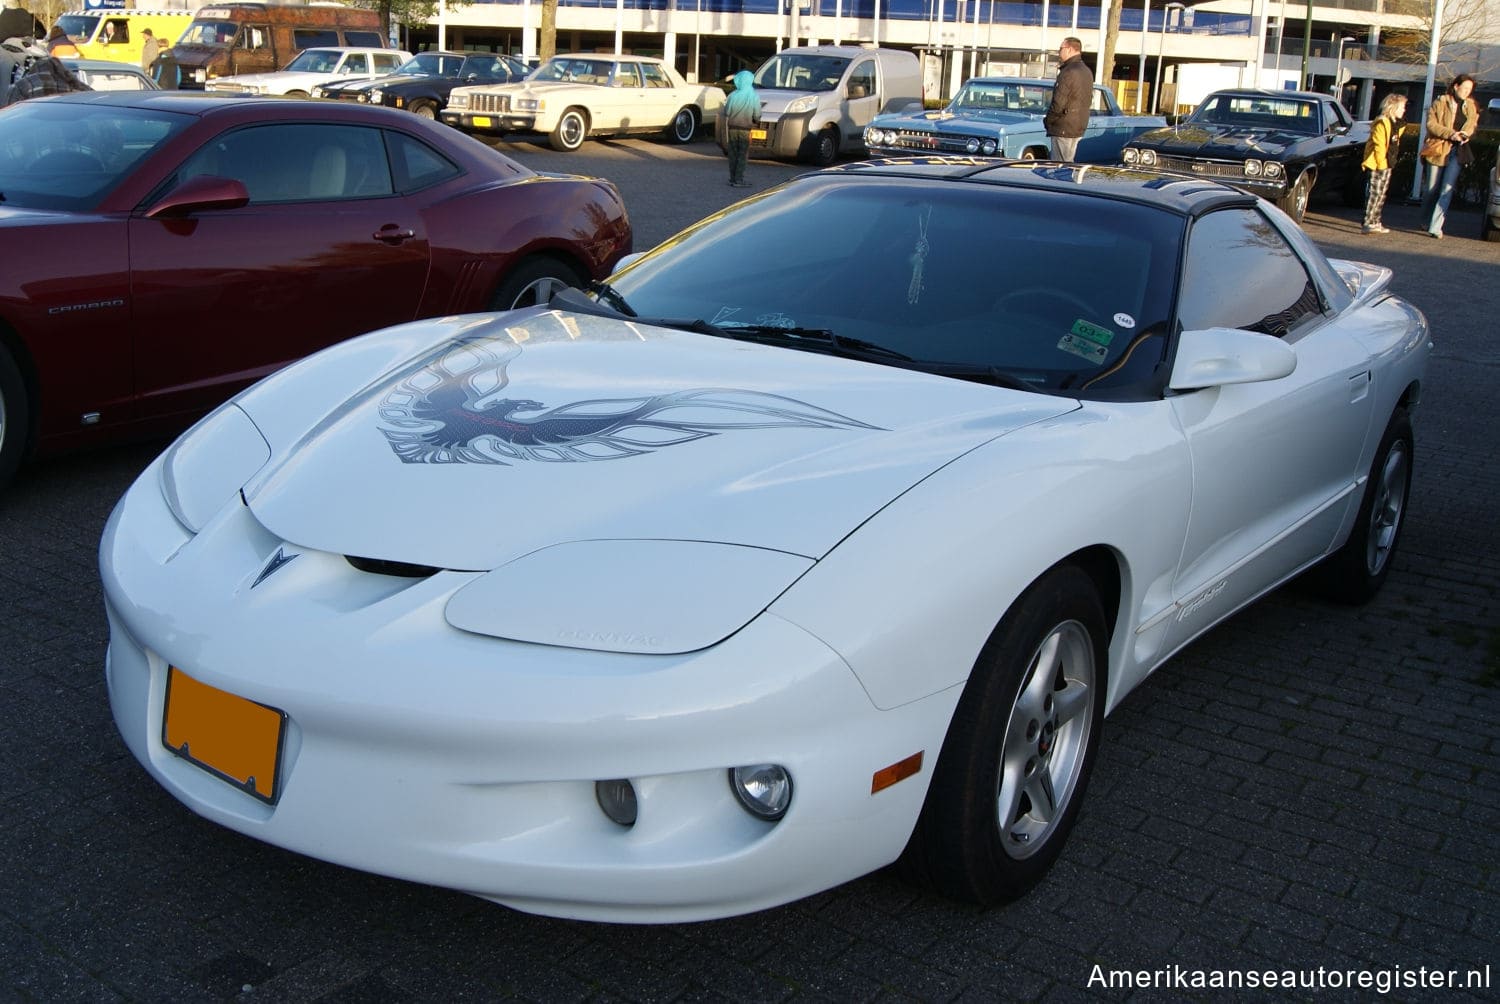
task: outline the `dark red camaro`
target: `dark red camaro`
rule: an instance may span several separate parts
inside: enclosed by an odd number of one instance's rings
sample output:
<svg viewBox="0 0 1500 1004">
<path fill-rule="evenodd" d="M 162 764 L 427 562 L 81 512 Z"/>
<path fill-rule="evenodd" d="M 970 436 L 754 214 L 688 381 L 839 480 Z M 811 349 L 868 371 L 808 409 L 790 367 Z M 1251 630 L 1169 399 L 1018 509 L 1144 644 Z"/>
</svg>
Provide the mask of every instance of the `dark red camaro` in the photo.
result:
<svg viewBox="0 0 1500 1004">
<path fill-rule="evenodd" d="M 417 117 L 366 105 L 134 92 L 73 94 L 25 101 L 0 111 L 0 485 L 26 456 L 146 434 L 177 425 L 292 360 L 359 333 L 417 318 L 526 305 L 546 299 L 559 284 L 579 285 L 605 276 L 631 248 L 631 227 L 619 195 L 608 181 L 534 173 L 470 137 Z"/>
</svg>

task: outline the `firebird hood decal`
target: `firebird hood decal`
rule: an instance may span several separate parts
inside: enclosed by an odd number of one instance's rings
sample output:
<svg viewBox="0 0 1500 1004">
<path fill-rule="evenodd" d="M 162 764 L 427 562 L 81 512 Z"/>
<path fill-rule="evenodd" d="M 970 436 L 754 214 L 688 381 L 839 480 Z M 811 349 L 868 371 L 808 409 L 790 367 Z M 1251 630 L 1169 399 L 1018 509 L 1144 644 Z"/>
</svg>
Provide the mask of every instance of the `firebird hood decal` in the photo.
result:
<svg viewBox="0 0 1500 1004">
<path fill-rule="evenodd" d="M 465 338 L 388 393 L 380 408 L 381 428 L 397 457 L 408 463 L 479 463 L 507 465 L 518 462 L 585 462 L 629 457 L 733 430 L 788 428 L 877 429 L 873 426 L 787 397 L 760 392 L 730 389 L 691 389 L 640 397 L 575 401 L 552 407 L 535 400 L 501 396 L 510 383 L 506 367 L 522 353 L 519 344 L 499 346 L 490 340 Z"/>
<path fill-rule="evenodd" d="M 1080 407 L 1073 399 L 1035 395 L 876 364 L 657 328 L 619 319 L 546 309 L 420 321 L 352 342 L 302 366 L 307 376 L 244 398 L 240 403 L 271 443 L 274 457 L 244 492 L 253 514 L 277 539 L 307 549 L 462 570 L 490 569 L 542 548 L 575 540 L 689 540 L 751 546 L 817 559 L 894 498 L 945 464 L 987 441 Z M 411 347 L 356 384 L 340 384 L 324 368 L 395 343 Z M 333 405 L 308 408 L 309 398 Z M 288 425 L 289 408 L 303 417 Z"/>
</svg>

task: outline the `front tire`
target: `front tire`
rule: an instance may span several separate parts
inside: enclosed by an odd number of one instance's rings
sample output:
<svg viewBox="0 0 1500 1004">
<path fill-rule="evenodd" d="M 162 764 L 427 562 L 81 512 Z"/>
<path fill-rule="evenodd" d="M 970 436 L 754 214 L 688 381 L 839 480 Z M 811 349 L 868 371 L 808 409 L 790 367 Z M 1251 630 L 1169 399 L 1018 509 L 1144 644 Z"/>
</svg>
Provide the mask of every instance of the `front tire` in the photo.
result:
<svg viewBox="0 0 1500 1004">
<path fill-rule="evenodd" d="M 490 310 L 507 310 L 547 304 L 554 293 L 565 287 L 582 288 L 585 280 L 570 266 L 553 258 L 532 258 L 522 262 L 507 275 L 497 288 L 490 305 Z"/>
<path fill-rule="evenodd" d="M 420 101 L 411 106 L 410 111 L 418 117 L 429 120 L 436 120 L 438 116 L 437 106 L 433 102 L 427 101 Z"/>
<path fill-rule="evenodd" d="M 676 114 L 668 128 L 668 137 L 677 144 L 687 144 L 693 140 L 698 130 L 698 117 L 695 109 L 691 107 L 685 107 Z"/>
<path fill-rule="evenodd" d="M 25 386 L 18 368 L 4 347 L 0 347 L 0 489 L 4 488 L 16 472 L 25 453 L 29 432 L 29 404 Z"/>
<path fill-rule="evenodd" d="M 572 152 L 579 149 L 588 135 L 588 122 L 585 114 L 580 108 L 568 108 L 559 119 L 549 138 L 550 145 L 557 151 Z"/>
<path fill-rule="evenodd" d="M 1373 598 L 1383 586 L 1397 549 L 1409 495 L 1414 453 L 1414 441 L 1409 416 L 1405 408 L 1398 408 L 1390 420 L 1375 455 L 1353 529 L 1344 545 L 1328 557 L 1312 572 L 1311 583 L 1319 594 L 1336 602 L 1361 605 Z"/>
<path fill-rule="evenodd" d="M 1059 855 L 1079 811 L 1101 731 L 1107 675 L 1106 621 L 1096 588 L 1089 576 L 1076 566 L 1060 565 L 1033 583 L 1007 612 L 981 652 L 948 731 L 921 815 L 903 857 L 903 868 L 950 897 L 987 905 L 1016 899 L 1037 883 Z"/>
<path fill-rule="evenodd" d="M 1278 202 L 1278 207 L 1300 225 L 1303 220 L 1308 204 L 1312 181 L 1309 172 L 1304 172 L 1282 198 Z"/>
<path fill-rule="evenodd" d="M 819 167 L 827 167 L 836 161 L 838 154 L 838 140 L 836 131 L 830 126 L 805 139 L 803 146 L 803 159 Z"/>
</svg>

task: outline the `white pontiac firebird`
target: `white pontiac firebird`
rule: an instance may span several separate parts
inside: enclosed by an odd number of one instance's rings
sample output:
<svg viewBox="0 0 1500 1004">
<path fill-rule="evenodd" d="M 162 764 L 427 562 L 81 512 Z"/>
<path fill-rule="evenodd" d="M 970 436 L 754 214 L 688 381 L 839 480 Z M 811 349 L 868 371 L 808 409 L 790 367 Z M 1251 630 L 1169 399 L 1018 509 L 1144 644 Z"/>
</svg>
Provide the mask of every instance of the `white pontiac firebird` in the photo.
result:
<svg viewBox="0 0 1500 1004">
<path fill-rule="evenodd" d="M 100 550 L 111 637 L 106 670 L 114 717 L 129 748 L 155 779 L 196 813 L 247 835 L 335 863 L 476 894 L 529 912 L 608 921 L 659 922 L 728 916 L 795 900 L 895 861 L 952 897 L 992 904 L 1023 894 L 1059 855 L 1083 796 L 1105 713 L 1178 648 L 1301 572 L 1336 599 L 1364 601 L 1383 583 L 1395 555 L 1413 467 L 1412 423 L 1431 344 L 1424 316 L 1390 291 L 1388 270 L 1325 257 L 1279 209 L 1212 182 L 1121 169 L 939 159 L 866 163 L 803 177 L 711 217 L 630 264 L 590 294 L 562 293 L 547 307 L 402 324 L 330 348 L 244 391 L 185 434 L 141 475 L 110 516 Z"/>
</svg>

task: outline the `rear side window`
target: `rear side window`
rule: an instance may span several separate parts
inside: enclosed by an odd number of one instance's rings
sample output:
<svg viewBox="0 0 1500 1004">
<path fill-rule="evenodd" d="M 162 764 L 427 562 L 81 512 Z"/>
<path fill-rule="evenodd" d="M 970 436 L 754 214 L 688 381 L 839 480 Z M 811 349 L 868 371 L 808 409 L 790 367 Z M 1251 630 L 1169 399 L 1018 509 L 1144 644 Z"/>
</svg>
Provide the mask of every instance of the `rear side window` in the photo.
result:
<svg viewBox="0 0 1500 1004">
<path fill-rule="evenodd" d="M 394 187 L 380 130 L 366 127 L 317 124 L 275 124 L 245 128 L 222 136 L 197 151 L 178 172 L 179 180 L 206 174 L 231 178 L 244 182 L 253 205 L 308 201 L 332 201 L 390 195 Z"/>
<path fill-rule="evenodd" d="M 669 88 L 673 85 L 662 68 L 655 64 L 641 64 L 640 68 L 646 80 L 647 86 L 657 88 Z"/>
<path fill-rule="evenodd" d="M 404 133 L 391 132 L 387 134 L 397 191 L 407 193 L 422 189 L 457 176 L 460 172 L 454 164 L 431 147 Z"/>
<path fill-rule="evenodd" d="M 377 48 L 383 47 L 383 40 L 379 32 L 360 30 L 345 30 L 345 36 L 346 40 L 345 44 L 349 46 L 355 46 Z"/>
<path fill-rule="evenodd" d="M 268 47 L 270 35 L 268 27 L 264 25 L 247 25 L 240 33 L 237 43 L 238 48 L 246 50 L 261 50 Z"/>
<path fill-rule="evenodd" d="M 299 50 L 315 47 L 335 47 L 340 44 L 337 32 L 333 30 L 308 28 L 293 29 L 293 46 Z"/>
<path fill-rule="evenodd" d="M 1276 227 L 1256 209 L 1245 208 L 1216 211 L 1196 221 L 1190 233 L 1178 312 L 1180 323 L 1185 330 L 1218 327 L 1236 328 L 1284 337 L 1321 318 L 1321 301 L 1306 267 Z"/>
</svg>

